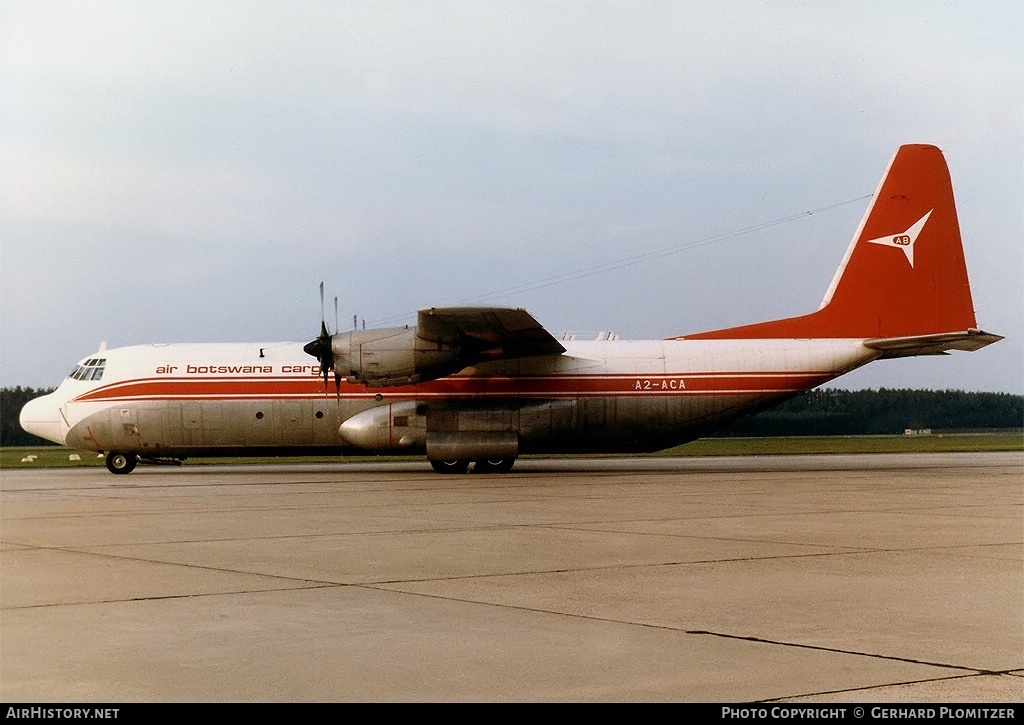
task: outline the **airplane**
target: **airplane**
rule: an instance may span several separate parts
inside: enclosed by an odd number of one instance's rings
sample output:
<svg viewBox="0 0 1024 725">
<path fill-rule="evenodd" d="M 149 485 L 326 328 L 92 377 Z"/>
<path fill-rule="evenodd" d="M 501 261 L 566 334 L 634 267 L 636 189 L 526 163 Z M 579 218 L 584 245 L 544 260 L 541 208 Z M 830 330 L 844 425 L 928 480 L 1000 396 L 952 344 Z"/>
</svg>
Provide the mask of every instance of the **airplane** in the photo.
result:
<svg viewBox="0 0 1024 725">
<path fill-rule="evenodd" d="M 187 457 L 378 453 L 419 453 L 440 473 L 505 472 L 527 453 L 652 452 L 700 438 L 744 415 L 761 411 L 875 360 L 976 350 L 1002 339 L 977 327 L 949 173 L 942 152 L 933 145 L 901 145 L 891 160 L 818 310 L 799 316 L 648 341 L 556 338 L 524 309 L 500 307 L 435 307 L 419 310 L 415 326 L 330 332 L 322 317 L 319 337 L 308 343 L 153 344 L 100 350 L 82 359 L 54 392 L 27 402 L 19 416 L 23 429 L 49 441 L 105 455 L 109 471 L 128 474 L 140 463 L 179 463 Z"/>
</svg>

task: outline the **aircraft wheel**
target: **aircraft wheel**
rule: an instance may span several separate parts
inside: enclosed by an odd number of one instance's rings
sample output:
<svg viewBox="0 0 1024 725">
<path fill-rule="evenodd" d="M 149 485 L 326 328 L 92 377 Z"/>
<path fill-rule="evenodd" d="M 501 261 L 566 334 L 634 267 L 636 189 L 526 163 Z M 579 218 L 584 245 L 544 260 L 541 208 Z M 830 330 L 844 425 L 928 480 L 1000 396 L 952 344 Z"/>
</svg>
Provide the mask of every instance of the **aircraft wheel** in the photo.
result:
<svg viewBox="0 0 1024 725">
<path fill-rule="evenodd" d="M 469 467 L 469 460 L 429 460 L 434 471 L 444 474 L 462 474 L 467 472 Z"/>
<path fill-rule="evenodd" d="M 474 471 L 484 473 L 492 472 L 495 473 L 504 473 L 511 470 L 515 462 L 515 458 L 510 457 L 508 458 L 497 458 L 476 460 L 475 464 Z"/>
<path fill-rule="evenodd" d="M 118 474 L 127 474 L 131 472 L 135 469 L 138 460 L 136 455 L 111 451 L 106 455 L 106 466 L 111 473 Z"/>
</svg>

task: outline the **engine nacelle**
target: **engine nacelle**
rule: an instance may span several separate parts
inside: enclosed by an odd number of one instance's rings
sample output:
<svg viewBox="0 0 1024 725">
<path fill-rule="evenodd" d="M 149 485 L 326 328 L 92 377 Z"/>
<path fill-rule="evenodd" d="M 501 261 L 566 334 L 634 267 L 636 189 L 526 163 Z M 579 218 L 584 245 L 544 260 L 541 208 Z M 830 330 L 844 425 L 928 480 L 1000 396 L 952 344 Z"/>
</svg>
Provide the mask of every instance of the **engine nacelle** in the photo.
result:
<svg viewBox="0 0 1024 725">
<path fill-rule="evenodd" d="M 467 365 L 460 358 L 461 348 L 452 344 L 427 340 L 417 335 L 417 327 L 404 327 L 375 329 L 336 334 L 330 338 L 335 371 L 353 383 L 360 383 L 372 387 L 383 387 L 413 384 L 421 381 L 434 379 L 456 372 Z"/>
</svg>

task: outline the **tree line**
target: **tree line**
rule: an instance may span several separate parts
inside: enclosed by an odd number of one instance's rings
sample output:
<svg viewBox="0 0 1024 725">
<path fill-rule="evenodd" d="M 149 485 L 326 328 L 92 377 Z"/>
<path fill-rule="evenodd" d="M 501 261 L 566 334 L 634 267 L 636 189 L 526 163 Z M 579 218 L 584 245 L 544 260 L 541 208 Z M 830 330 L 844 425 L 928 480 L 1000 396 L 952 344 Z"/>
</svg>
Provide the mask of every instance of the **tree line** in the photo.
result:
<svg viewBox="0 0 1024 725">
<path fill-rule="evenodd" d="M 781 436 L 900 434 L 907 430 L 962 431 L 1024 428 L 1024 396 L 1005 393 L 967 392 L 956 390 L 882 389 L 875 390 L 846 390 L 818 389 L 805 392 L 769 410 L 738 420 L 717 434 L 724 436 Z"/>
<path fill-rule="evenodd" d="M 21 410 L 25 403 L 34 398 L 52 392 L 53 388 L 45 389 L 39 389 L 18 386 L 0 388 L 0 446 L 14 446 L 49 445 L 49 442 L 23 431 L 18 421 Z"/>
<path fill-rule="evenodd" d="M 805 392 L 767 411 L 740 419 L 717 434 L 724 436 L 771 436 L 897 434 L 909 429 L 956 430 L 1016 429 L 1024 428 L 1024 396 L 1005 393 L 893 389 L 855 391 L 822 389 Z M 44 445 L 48 443 L 23 431 L 17 421 L 22 407 L 28 400 L 53 391 L 18 386 L 0 388 L 0 446 Z"/>
</svg>

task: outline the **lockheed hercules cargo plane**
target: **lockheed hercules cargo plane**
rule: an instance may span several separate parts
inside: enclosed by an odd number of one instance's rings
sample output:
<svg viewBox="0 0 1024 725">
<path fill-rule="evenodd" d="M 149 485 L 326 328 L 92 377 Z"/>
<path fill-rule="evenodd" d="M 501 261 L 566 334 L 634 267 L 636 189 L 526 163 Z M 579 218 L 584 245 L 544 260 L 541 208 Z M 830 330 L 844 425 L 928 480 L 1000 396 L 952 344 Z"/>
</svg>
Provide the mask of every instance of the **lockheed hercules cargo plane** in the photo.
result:
<svg viewBox="0 0 1024 725">
<path fill-rule="evenodd" d="M 24 430 L 72 448 L 106 453 L 107 468 L 114 473 L 129 473 L 140 462 L 177 462 L 187 457 L 206 456 L 419 451 L 439 472 L 508 471 L 522 452 L 654 451 L 696 439 L 745 414 L 764 409 L 877 359 L 977 350 L 1002 338 L 977 329 L 949 174 L 940 149 L 926 145 L 906 145 L 894 155 L 819 309 L 807 315 L 651 341 L 557 340 L 523 309 L 483 307 L 423 309 L 415 326 L 330 334 L 323 321 L 319 337 L 308 344 L 280 343 L 145 345 L 97 351 L 81 361 L 55 392 L 26 403 L 20 418 Z"/>
</svg>

